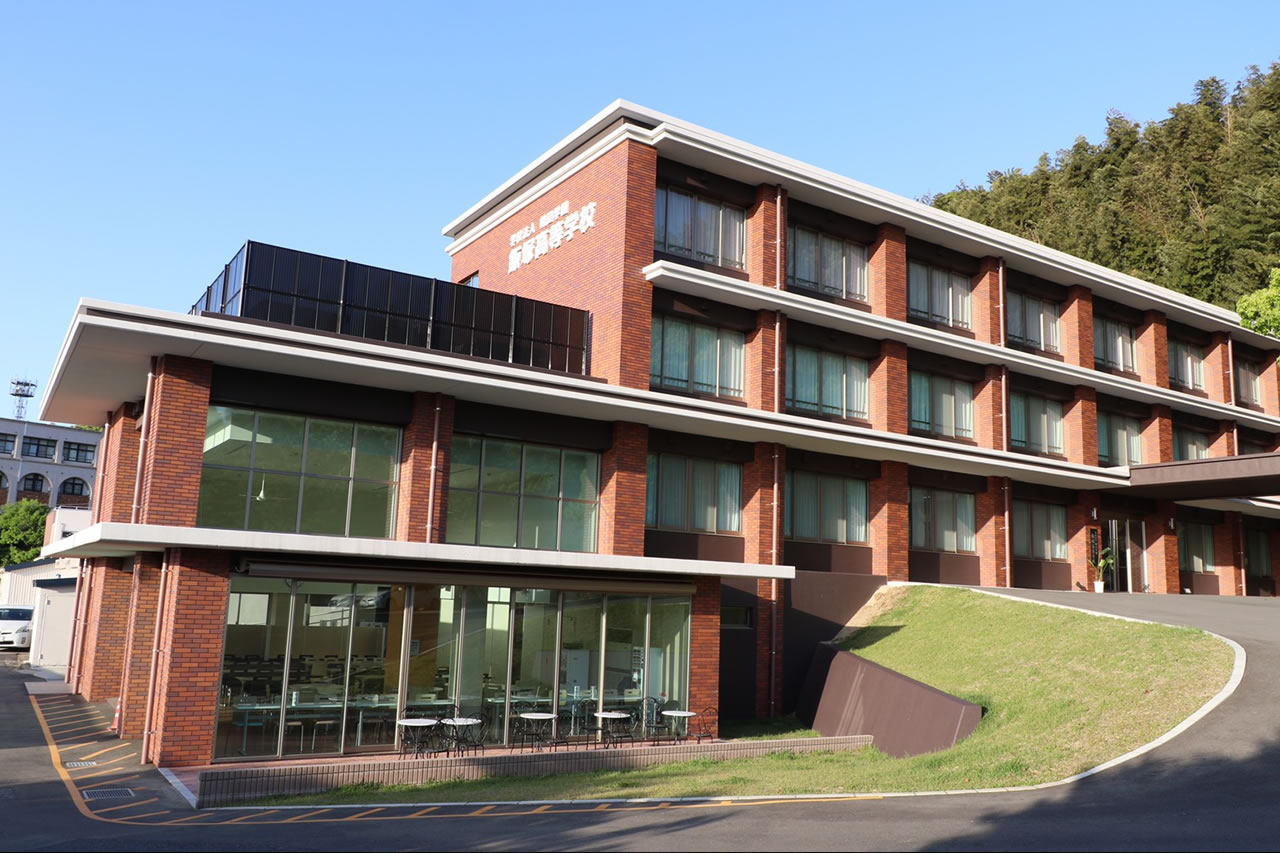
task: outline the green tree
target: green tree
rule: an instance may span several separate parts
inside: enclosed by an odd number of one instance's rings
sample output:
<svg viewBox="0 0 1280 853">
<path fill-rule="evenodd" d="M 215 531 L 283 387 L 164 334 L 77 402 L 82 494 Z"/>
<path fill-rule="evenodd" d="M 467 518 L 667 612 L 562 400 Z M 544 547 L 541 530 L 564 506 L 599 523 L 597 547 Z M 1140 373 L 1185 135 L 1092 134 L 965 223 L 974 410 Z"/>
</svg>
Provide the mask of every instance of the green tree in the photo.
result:
<svg viewBox="0 0 1280 853">
<path fill-rule="evenodd" d="M 48 506 L 34 500 L 26 499 L 9 505 L 0 511 L 0 567 L 27 562 L 37 558 L 44 540 L 45 520 L 50 510 Z"/>
<path fill-rule="evenodd" d="M 1280 269 L 1271 269 L 1269 286 L 1241 297 L 1237 304 L 1237 311 L 1240 316 L 1242 326 L 1257 332 L 1273 336 L 1280 336 Z"/>
</svg>

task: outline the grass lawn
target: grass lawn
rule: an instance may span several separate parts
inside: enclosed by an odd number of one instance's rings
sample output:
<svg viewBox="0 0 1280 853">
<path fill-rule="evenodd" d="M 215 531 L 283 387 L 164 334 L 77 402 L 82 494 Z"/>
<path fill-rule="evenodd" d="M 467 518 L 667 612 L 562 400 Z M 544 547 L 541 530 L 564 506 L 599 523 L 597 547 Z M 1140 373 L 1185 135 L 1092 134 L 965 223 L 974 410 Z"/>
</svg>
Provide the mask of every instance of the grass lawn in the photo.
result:
<svg viewBox="0 0 1280 853">
<path fill-rule="evenodd" d="M 589 773 L 537 778 L 504 778 L 413 787 L 354 787 L 307 797 L 273 798 L 271 804 L 621 798 L 938 790 L 1026 785 L 1061 779 L 1114 758 L 1168 731 L 1220 690 L 1230 675 L 1234 655 L 1228 646 L 1198 630 L 1139 624 L 1004 599 L 961 589 L 904 586 L 881 591 L 894 599 L 868 626 L 843 642 L 846 649 L 984 707 L 984 718 L 973 735 L 950 750 L 904 759 L 890 758 L 873 749 L 850 753 L 789 754 L 725 762 L 697 761 L 639 770 Z M 793 720 L 739 731 L 748 737 L 814 736 Z"/>
</svg>

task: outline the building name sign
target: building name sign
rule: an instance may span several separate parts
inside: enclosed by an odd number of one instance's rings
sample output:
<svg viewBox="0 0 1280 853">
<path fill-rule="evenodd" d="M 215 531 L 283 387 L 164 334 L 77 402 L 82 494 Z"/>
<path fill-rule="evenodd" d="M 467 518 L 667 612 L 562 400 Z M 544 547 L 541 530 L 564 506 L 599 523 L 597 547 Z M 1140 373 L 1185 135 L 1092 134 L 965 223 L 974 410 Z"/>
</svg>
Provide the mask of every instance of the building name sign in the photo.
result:
<svg viewBox="0 0 1280 853">
<path fill-rule="evenodd" d="M 569 211 L 569 201 L 565 201 L 540 216 L 536 229 L 533 220 L 510 236 L 509 274 L 573 240 L 575 234 L 583 234 L 593 227 L 597 205 L 593 201 L 576 210 Z"/>
</svg>

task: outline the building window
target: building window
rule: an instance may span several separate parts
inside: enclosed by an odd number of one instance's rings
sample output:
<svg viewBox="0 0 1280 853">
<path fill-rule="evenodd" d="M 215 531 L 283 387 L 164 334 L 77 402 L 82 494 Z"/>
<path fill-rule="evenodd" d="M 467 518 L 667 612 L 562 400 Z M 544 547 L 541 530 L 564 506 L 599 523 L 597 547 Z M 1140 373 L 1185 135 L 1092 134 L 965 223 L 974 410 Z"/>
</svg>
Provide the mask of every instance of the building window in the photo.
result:
<svg viewBox="0 0 1280 853">
<path fill-rule="evenodd" d="M 322 535 L 385 538 L 391 536 L 396 501 L 401 431 L 395 427 L 210 405 L 207 418 L 197 526 Z"/>
<path fill-rule="evenodd" d="M 1066 529 L 1066 506 L 1019 500 L 1013 500 L 1012 505 L 1013 551 L 1015 557 L 1044 560 L 1067 560 Z"/>
<path fill-rule="evenodd" d="M 1209 458 L 1208 436 L 1197 431 L 1179 427 L 1175 427 L 1173 433 L 1174 455 L 1175 461 L 1193 460 Z"/>
<path fill-rule="evenodd" d="M 1113 320 L 1094 316 L 1094 357 L 1096 363 L 1118 370 L 1129 372 L 1135 372 L 1135 347 L 1136 329 L 1131 325 Z"/>
<path fill-rule="evenodd" d="M 61 483 L 59 490 L 59 495 L 70 496 L 87 496 L 89 492 L 87 484 L 83 479 L 77 478 L 69 478 Z"/>
<path fill-rule="evenodd" d="M 976 552 L 975 499 L 973 494 L 928 488 L 912 487 L 910 491 L 910 544 L 912 548 L 952 552 Z"/>
<path fill-rule="evenodd" d="M 1271 563 L 1270 531 L 1245 529 L 1245 555 L 1246 571 L 1248 575 L 1258 577 L 1270 577 L 1272 572 Z"/>
<path fill-rule="evenodd" d="M 723 629 L 728 628 L 751 628 L 754 624 L 754 608 L 749 606 L 731 605 L 721 605 L 720 627 Z"/>
<path fill-rule="evenodd" d="M 973 391 L 970 383 L 945 377 L 912 371 L 910 375 L 910 425 L 911 429 L 944 436 L 973 438 Z"/>
<path fill-rule="evenodd" d="M 1059 311 L 1056 303 L 1046 301 L 1009 290 L 1007 306 L 1007 333 L 1010 341 L 1037 349 L 1054 352 L 1059 350 L 1059 334 L 1058 329 Z"/>
<path fill-rule="evenodd" d="M 950 326 L 966 329 L 970 327 L 970 278 L 961 274 L 911 261 L 908 270 L 908 309 L 911 316 Z"/>
<path fill-rule="evenodd" d="M 595 552 L 599 497 L 599 453 L 469 436 L 454 436 L 450 466 L 446 541 L 451 543 L 582 552 Z"/>
<path fill-rule="evenodd" d="M 63 442 L 63 449 L 62 462 L 69 462 L 93 463 L 96 452 L 96 446 L 91 444 L 87 444 L 68 441 Z"/>
<path fill-rule="evenodd" d="M 56 439 L 24 437 L 22 445 L 22 456 L 49 459 L 55 458 Z"/>
<path fill-rule="evenodd" d="M 651 330 L 651 356 L 650 387 L 740 398 L 743 394 L 744 333 L 695 323 L 669 316 L 653 315 Z"/>
<path fill-rule="evenodd" d="M 796 411 L 862 419 L 868 419 L 868 364 L 866 360 L 789 344 L 786 353 L 786 389 L 785 406 Z"/>
<path fill-rule="evenodd" d="M 1239 447 L 1237 455 L 1253 455 L 1271 453 L 1270 446 L 1266 444 L 1245 440 L 1239 441 Z"/>
<path fill-rule="evenodd" d="M 1135 418 L 1099 411 L 1097 417 L 1097 432 L 1099 465 L 1122 466 L 1141 463 L 1141 431 L 1139 423 Z"/>
<path fill-rule="evenodd" d="M 15 446 L 15 440 L 16 436 L 13 434 L 0 434 L 0 453 L 11 455 Z"/>
<path fill-rule="evenodd" d="M 742 468 L 740 464 L 685 457 L 676 455 L 650 453 L 647 462 L 646 527 L 709 533 L 738 533 L 741 529 L 742 485 Z"/>
<path fill-rule="evenodd" d="M 45 477 L 39 474 L 28 474 L 22 480 L 20 486 L 19 492 L 29 492 L 42 493 L 47 490 Z"/>
<path fill-rule="evenodd" d="M 1064 453 L 1063 440 L 1063 421 L 1062 406 L 1060 402 L 1020 393 L 1011 393 L 1009 398 L 1010 406 L 1010 442 L 1013 447 L 1026 449 L 1039 453 L 1060 454 Z"/>
<path fill-rule="evenodd" d="M 1237 401 L 1249 405 L 1261 405 L 1260 382 L 1260 369 L 1257 363 L 1241 360 L 1237 360 L 1235 364 Z"/>
<path fill-rule="evenodd" d="M 1178 544 L 1179 570 L 1183 572 L 1214 572 L 1215 566 L 1213 536 L 1213 526 L 1209 524 L 1182 521 L 1178 521 L 1176 525 Z"/>
<path fill-rule="evenodd" d="M 790 226 L 788 230 L 787 281 L 789 286 L 804 288 L 852 300 L 867 302 L 867 247 L 799 226 Z"/>
<path fill-rule="evenodd" d="M 821 475 L 804 471 L 788 471 L 786 475 L 784 533 L 787 538 L 844 544 L 868 542 L 868 486 L 866 481 L 835 476 Z"/>
<path fill-rule="evenodd" d="M 656 197 L 655 230 L 655 250 L 688 257 L 711 264 L 740 269 L 744 267 L 745 255 L 745 211 L 741 208 L 674 189 L 659 186 Z"/>
<path fill-rule="evenodd" d="M 1203 349 L 1196 345 L 1170 340 L 1168 344 L 1169 368 L 1169 378 L 1171 385 L 1196 390 L 1203 389 Z"/>
</svg>

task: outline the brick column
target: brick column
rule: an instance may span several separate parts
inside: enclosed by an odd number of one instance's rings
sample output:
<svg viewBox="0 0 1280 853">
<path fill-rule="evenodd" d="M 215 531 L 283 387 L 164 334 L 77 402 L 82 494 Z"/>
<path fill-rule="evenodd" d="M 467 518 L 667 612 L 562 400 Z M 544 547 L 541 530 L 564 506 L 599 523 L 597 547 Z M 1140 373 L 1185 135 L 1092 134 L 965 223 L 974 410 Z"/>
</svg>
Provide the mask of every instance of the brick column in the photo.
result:
<svg viewBox="0 0 1280 853">
<path fill-rule="evenodd" d="M 747 213 L 746 232 L 746 270 L 752 283 L 779 289 L 785 289 L 785 231 L 787 198 L 785 190 L 781 190 L 781 214 L 782 230 L 779 229 L 779 212 L 778 195 L 781 188 L 772 184 L 757 185 L 755 201 Z"/>
<path fill-rule="evenodd" d="M 612 428 L 612 445 L 601 457 L 599 542 L 598 553 L 640 556 L 644 554 L 645 515 L 647 478 L 648 427 L 642 424 L 615 421 Z"/>
<path fill-rule="evenodd" d="M 689 697 L 689 709 L 700 714 L 704 709 L 718 708 L 719 704 L 721 583 L 719 577 L 700 577 L 695 580 L 696 588 L 692 603 Z"/>
<path fill-rule="evenodd" d="M 898 226 L 885 223 L 878 227 L 876 240 L 869 249 L 868 257 L 869 291 L 870 302 L 874 313 L 905 321 L 907 316 L 907 267 L 905 230 Z"/>
<path fill-rule="evenodd" d="M 1001 367 L 996 365 L 986 365 L 984 375 L 984 379 L 974 386 L 974 439 L 979 446 L 996 449 L 1004 449 L 1005 430 L 1004 415 L 1004 387 Z"/>
<path fill-rule="evenodd" d="M 640 271 L 654 260 L 655 205 L 657 185 L 657 151 L 649 146 L 630 141 L 607 156 L 623 151 L 618 165 L 625 169 L 625 227 L 622 233 L 623 252 L 621 258 L 608 258 L 615 250 L 607 243 L 601 243 L 598 248 L 608 262 L 596 268 L 594 257 L 575 260 L 572 274 L 553 277 L 553 270 L 543 270 L 552 287 L 546 295 L 537 298 L 568 305 L 564 297 L 572 298 L 574 306 L 591 310 L 590 368 L 592 376 L 602 376 L 625 387 L 648 389 L 649 380 L 652 307 L 652 287 Z M 602 281 L 594 303 L 576 304 L 579 297 L 570 297 L 564 291 L 590 287 L 593 278 Z M 607 200 L 614 179 L 602 176 L 600 187 L 592 186 L 591 193 L 598 190 L 601 203 Z M 596 357 L 598 350 L 603 352 L 599 364 Z M 618 284 L 609 279 L 616 275 Z"/>
<path fill-rule="evenodd" d="M 1171 410 L 1168 406 L 1154 404 L 1151 408 L 1152 415 L 1140 424 L 1141 434 L 1142 464 L 1173 461 L 1173 440 Z"/>
<path fill-rule="evenodd" d="M 1165 315 L 1160 311 L 1150 310 L 1145 312 L 1143 322 L 1137 327 L 1137 337 L 1135 343 L 1137 372 L 1144 383 L 1165 388 L 1169 388 L 1167 325 Z"/>
<path fill-rule="evenodd" d="M 975 495 L 975 505 L 977 544 L 980 561 L 980 586 L 1005 586 L 1009 565 L 1006 541 L 1005 490 L 1009 488 L 1009 479 L 1001 477 L 987 477 L 987 490 Z"/>
<path fill-rule="evenodd" d="M 1079 464 L 1098 466 L 1097 416 L 1096 391 L 1087 386 L 1075 386 L 1073 401 L 1064 404 L 1064 450 L 1069 461 Z"/>
<path fill-rule="evenodd" d="M 1176 517 L 1176 505 L 1170 502 L 1157 503 L 1155 512 L 1144 517 L 1147 542 L 1147 573 L 1151 593 L 1181 594 L 1178 558 L 1178 543 L 1176 529 L 1169 529 L 1169 519 Z"/>
<path fill-rule="evenodd" d="M 784 446 L 762 442 L 754 445 L 754 457 L 743 469 L 744 509 L 743 513 L 744 557 L 746 562 L 769 565 L 775 563 L 773 549 L 782 549 L 782 490 L 785 479 L 786 462 Z M 771 659 L 775 667 L 774 680 L 776 710 L 781 708 L 781 675 L 784 604 L 782 599 L 783 585 L 769 580 L 757 580 L 756 658 L 756 715 L 761 718 L 769 715 L 769 668 Z M 774 471 L 778 476 L 779 511 L 774 515 Z M 771 656 L 771 643 L 776 636 L 776 645 Z M 771 621 L 776 614 L 776 627 Z"/>
<path fill-rule="evenodd" d="M 1226 512 L 1224 521 L 1213 526 L 1213 534 L 1215 569 L 1218 580 L 1220 595 L 1237 596 L 1242 595 L 1243 576 L 1244 572 L 1242 547 L 1240 514 L 1236 512 Z"/>
<path fill-rule="evenodd" d="M 908 515 L 909 507 L 908 467 L 906 463 L 885 461 L 881 463 L 881 476 L 869 482 L 870 537 L 872 548 L 872 574 L 885 576 L 891 581 L 908 581 L 909 521 Z"/>
<path fill-rule="evenodd" d="M 106 452 L 98 459 L 99 483 L 98 491 L 94 496 L 93 522 L 109 521 L 126 523 L 130 521 L 137 467 L 137 457 L 140 440 L 136 419 L 137 407 L 132 403 L 124 403 L 111 414 L 100 446 L 105 446 Z"/>
<path fill-rule="evenodd" d="M 1088 547 L 1090 530 L 1096 531 L 1101 550 L 1101 528 L 1095 518 L 1099 505 L 1098 495 L 1093 492 L 1081 491 L 1077 503 L 1067 507 L 1067 549 L 1068 559 L 1071 565 L 1071 586 L 1073 590 L 1092 590 L 1093 572 L 1089 567 L 1090 556 Z"/>
<path fill-rule="evenodd" d="M 1068 287 L 1067 298 L 1060 307 L 1060 351 L 1066 363 L 1093 369 L 1094 364 L 1092 293 L 1088 288 L 1080 285 Z"/>
<path fill-rule="evenodd" d="M 206 423 L 209 404 L 212 367 L 210 362 L 170 355 L 165 355 L 157 361 L 151 403 L 152 411 L 148 418 L 140 519 L 141 523 L 192 527 L 196 525 Z"/>
<path fill-rule="evenodd" d="M 166 554 L 169 572 L 161 605 L 160 669 L 153 699 L 153 736 L 147 758 L 158 766 L 178 766 L 209 763 L 213 756 L 216 714 L 221 675 L 229 581 L 230 555 L 224 552 L 190 549 L 172 549 Z"/>
<path fill-rule="evenodd" d="M 428 537 L 429 511 L 431 484 L 432 452 L 438 400 L 440 432 L 436 459 L 443 460 L 451 443 L 455 400 L 449 396 L 415 392 L 411 422 L 403 429 L 402 437 L 395 532 L 395 539 L 403 541 L 420 542 L 443 541 L 442 513 L 435 511 L 434 537 Z M 437 468 L 435 480 L 435 510 L 439 509 L 447 491 L 447 475 L 442 467 Z"/>
<path fill-rule="evenodd" d="M 1004 330 L 1001 324 L 1001 306 L 1003 298 L 1000 287 L 1000 259 L 993 257 L 983 257 L 980 262 L 978 273 L 971 279 L 971 313 L 974 332 L 977 340 L 996 345 L 1002 345 L 1004 341 Z"/>
<path fill-rule="evenodd" d="M 869 371 L 869 402 L 872 427 L 877 430 L 899 433 L 907 433 L 909 420 L 909 389 L 907 359 L 907 347 L 904 343 L 888 340 L 881 340 L 881 355 L 871 363 Z"/>
<path fill-rule="evenodd" d="M 1217 332 L 1212 335 L 1211 345 L 1205 348 L 1203 367 L 1204 390 L 1212 400 L 1230 404 L 1234 399 L 1233 378 L 1230 367 L 1229 349 L 1231 344 L 1229 336 L 1223 332 Z"/>
<path fill-rule="evenodd" d="M 1280 367 L 1277 363 L 1277 358 L 1280 354 L 1273 351 L 1262 365 L 1259 378 L 1260 394 L 1260 402 L 1266 414 L 1275 417 L 1280 416 Z"/>
<path fill-rule="evenodd" d="M 785 351 L 775 351 L 778 340 L 776 327 L 777 315 L 771 311 L 758 311 L 756 329 L 746 335 L 744 358 L 744 399 L 750 407 L 766 411 L 774 411 L 782 408 L 781 398 L 775 396 L 775 387 L 782 382 L 785 375 Z M 782 343 L 786 334 L 786 318 L 782 317 Z"/>
<path fill-rule="evenodd" d="M 120 736 L 124 738 L 140 738 L 144 731 L 146 714 L 147 692 L 151 675 L 152 655 L 155 639 L 155 619 L 159 602 L 162 555 L 158 553 L 142 553 L 134 557 L 128 625 L 125 644 L 124 665 L 121 684 Z"/>
<path fill-rule="evenodd" d="M 132 579 L 121 567 L 121 560 L 112 558 L 94 558 L 91 571 L 93 575 L 92 586 L 85 623 L 83 668 L 81 680 L 81 693 L 88 701 L 95 702 L 119 696 L 123 666 L 132 587 Z"/>
<path fill-rule="evenodd" d="M 1235 444 L 1234 421 L 1218 421 L 1218 430 L 1209 437 L 1209 456 L 1214 458 L 1235 456 L 1236 451 Z"/>
</svg>

